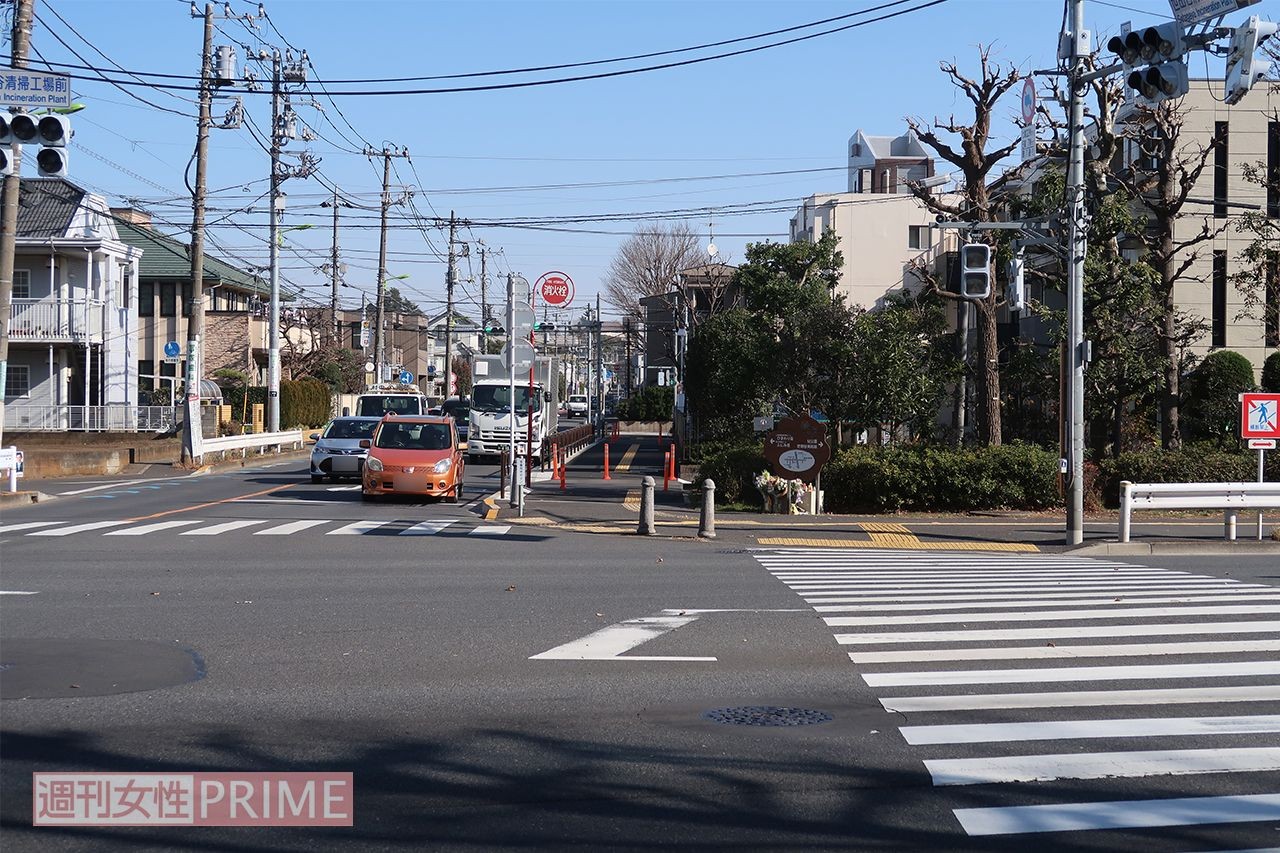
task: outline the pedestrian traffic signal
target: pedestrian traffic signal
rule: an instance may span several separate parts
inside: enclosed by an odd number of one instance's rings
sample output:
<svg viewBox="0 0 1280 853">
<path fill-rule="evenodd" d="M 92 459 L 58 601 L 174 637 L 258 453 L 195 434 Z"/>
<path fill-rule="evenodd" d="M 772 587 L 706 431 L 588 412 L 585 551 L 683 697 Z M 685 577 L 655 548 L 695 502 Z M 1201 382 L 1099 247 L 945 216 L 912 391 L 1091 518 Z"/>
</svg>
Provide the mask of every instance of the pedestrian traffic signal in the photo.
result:
<svg viewBox="0 0 1280 853">
<path fill-rule="evenodd" d="M 991 291 L 990 268 L 990 246 L 982 243 L 972 243 L 961 246 L 961 294 L 964 298 L 978 300 L 987 298 Z"/>
<path fill-rule="evenodd" d="M 66 147 L 72 134 L 69 120 L 63 115 L 49 114 L 41 117 L 38 123 L 38 136 L 41 147 L 36 157 L 38 174 L 43 177 L 66 177 L 68 163 Z"/>
<path fill-rule="evenodd" d="M 1261 21 L 1257 16 L 1251 16 L 1245 23 L 1233 31 L 1226 63 L 1224 94 L 1225 102 L 1232 105 L 1239 103 L 1252 87 L 1269 73 L 1272 62 L 1255 58 L 1260 45 L 1277 32 L 1277 23 Z"/>
</svg>

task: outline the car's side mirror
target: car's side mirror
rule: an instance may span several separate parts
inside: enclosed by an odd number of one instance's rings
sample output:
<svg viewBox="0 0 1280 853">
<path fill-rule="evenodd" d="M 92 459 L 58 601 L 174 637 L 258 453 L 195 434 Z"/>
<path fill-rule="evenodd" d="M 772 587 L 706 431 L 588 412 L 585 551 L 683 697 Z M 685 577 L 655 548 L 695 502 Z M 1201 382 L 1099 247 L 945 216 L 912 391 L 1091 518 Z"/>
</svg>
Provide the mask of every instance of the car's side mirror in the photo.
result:
<svg viewBox="0 0 1280 853">
<path fill-rule="evenodd" d="M 359 441 L 359 447 L 362 449 L 368 449 L 372 446 L 371 444 L 371 440 L 367 439 L 363 439 Z"/>
<path fill-rule="evenodd" d="M 321 438 L 319 433 L 312 433 L 309 438 L 313 441 L 317 441 Z"/>
</svg>

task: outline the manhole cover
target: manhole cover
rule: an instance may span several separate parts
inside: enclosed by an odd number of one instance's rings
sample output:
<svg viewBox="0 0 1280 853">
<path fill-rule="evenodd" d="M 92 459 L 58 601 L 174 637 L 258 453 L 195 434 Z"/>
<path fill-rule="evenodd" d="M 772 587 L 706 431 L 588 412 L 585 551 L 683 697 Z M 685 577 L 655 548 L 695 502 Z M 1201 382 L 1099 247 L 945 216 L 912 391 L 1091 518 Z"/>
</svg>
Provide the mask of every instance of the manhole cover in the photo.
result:
<svg viewBox="0 0 1280 853">
<path fill-rule="evenodd" d="M 704 713 L 703 718 L 717 722 L 734 725 L 769 726 L 797 726 L 817 724 L 832 720 L 832 716 L 826 712 L 808 709 L 767 706 L 748 706 L 744 707 L 715 709 Z"/>
</svg>

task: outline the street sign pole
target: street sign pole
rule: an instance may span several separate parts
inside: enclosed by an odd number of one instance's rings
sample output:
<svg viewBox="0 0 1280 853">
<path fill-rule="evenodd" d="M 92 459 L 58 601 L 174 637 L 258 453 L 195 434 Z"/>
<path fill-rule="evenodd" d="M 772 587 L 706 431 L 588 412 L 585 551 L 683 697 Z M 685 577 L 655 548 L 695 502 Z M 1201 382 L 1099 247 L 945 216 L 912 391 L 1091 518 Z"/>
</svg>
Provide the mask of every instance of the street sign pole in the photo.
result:
<svg viewBox="0 0 1280 853">
<path fill-rule="evenodd" d="M 515 429 L 516 425 L 514 401 L 515 379 L 515 350 L 514 341 L 515 305 L 514 292 L 515 273 L 509 273 L 507 283 L 507 300 L 506 323 L 508 334 L 508 339 L 506 365 L 509 385 L 509 406 L 511 413 L 509 436 L 508 463 L 511 466 L 511 488 L 510 505 L 514 508 L 519 508 L 522 483 L 518 482 L 515 449 Z"/>
</svg>

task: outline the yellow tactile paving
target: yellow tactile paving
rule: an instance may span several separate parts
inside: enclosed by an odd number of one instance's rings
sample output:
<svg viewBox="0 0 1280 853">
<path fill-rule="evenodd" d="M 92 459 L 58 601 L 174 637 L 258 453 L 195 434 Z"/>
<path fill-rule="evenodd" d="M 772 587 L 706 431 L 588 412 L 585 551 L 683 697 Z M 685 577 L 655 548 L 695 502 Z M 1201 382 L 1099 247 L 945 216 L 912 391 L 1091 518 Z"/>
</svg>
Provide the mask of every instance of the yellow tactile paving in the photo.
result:
<svg viewBox="0 0 1280 853">
<path fill-rule="evenodd" d="M 857 548 L 890 548 L 919 550 L 1026 552 L 1039 552 L 1038 546 L 1025 543 L 962 542 L 949 541 L 937 542 L 924 542 L 915 537 L 902 537 L 888 542 L 888 537 L 873 535 L 872 539 L 825 539 L 802 537 L 757 537 L 758 545 L 767 546 L 810 547 Z"/>
<path fill-rule="evenodd" d="M 906 524 L 886 522 L 867 522 L 858 524 L 866 533 L 885 533 L 912 534 Z"/>
<path fill-rule="evenodd" d="M 623 503 L 623 508 L 631 512 L 639 513 L 641 508 L 640 490 L 629 490 L 626 494 Z"/>
<path fill-rule="evenodd" d="M 630 445 L 621 458 L 615 467 L 615 472 L 628 472 L 632 462 L 640 447 L 640 444 L 636 443 Z"/>
</svg>

